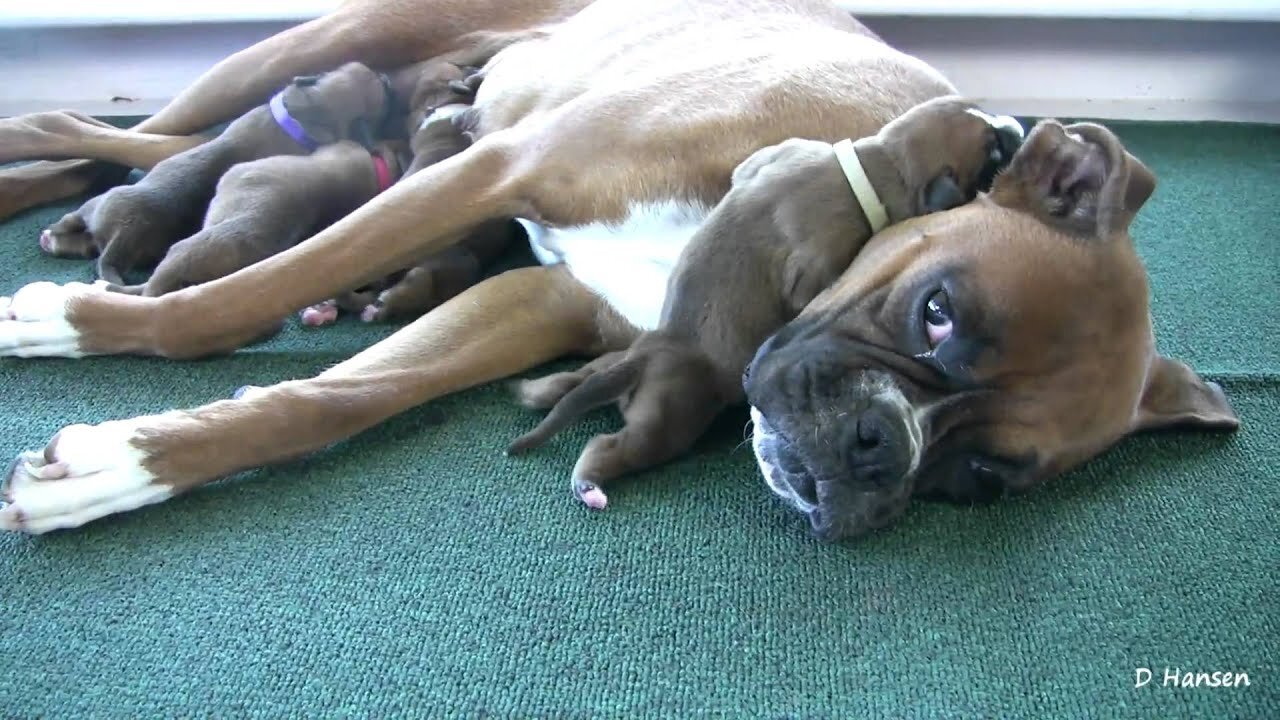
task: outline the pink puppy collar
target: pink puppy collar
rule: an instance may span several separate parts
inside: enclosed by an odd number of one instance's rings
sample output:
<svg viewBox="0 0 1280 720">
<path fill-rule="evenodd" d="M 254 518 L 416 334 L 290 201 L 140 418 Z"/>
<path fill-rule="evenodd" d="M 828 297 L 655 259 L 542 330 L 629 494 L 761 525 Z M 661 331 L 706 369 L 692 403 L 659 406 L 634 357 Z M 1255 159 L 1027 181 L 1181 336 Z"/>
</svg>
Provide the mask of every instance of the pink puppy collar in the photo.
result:
<svg viewBox="0 0 1280 720">
<path fill-rule="evenodd" d="M 388 165 L 385 159 L 381 156 L 377 154 L 371 154 L 373 164 L 377 181 L 378 191 L 380 193 L 388 189 L 393 183 L 393 179 Z"/>
</svg>

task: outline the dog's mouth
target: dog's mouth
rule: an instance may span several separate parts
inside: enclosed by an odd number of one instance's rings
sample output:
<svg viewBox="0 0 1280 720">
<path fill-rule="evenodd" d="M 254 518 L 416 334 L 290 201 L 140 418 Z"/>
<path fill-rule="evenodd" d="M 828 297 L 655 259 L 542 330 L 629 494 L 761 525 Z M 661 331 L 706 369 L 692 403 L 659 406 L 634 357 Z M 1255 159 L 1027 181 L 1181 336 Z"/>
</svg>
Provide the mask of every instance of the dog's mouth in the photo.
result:
<svg viewBox="0 0 1280 720">
<path fill-rule="evenodd" d="M 791 449 L 788 441 L 780 435 L 757 408 L 751 406 L 750 414 L 753 424 L 752 447 L 759 468 L 768 486 L 779 496 L 803 513 L 811 515 L 817 510 L 818 502 L 815 478 Z"/>
</svg>

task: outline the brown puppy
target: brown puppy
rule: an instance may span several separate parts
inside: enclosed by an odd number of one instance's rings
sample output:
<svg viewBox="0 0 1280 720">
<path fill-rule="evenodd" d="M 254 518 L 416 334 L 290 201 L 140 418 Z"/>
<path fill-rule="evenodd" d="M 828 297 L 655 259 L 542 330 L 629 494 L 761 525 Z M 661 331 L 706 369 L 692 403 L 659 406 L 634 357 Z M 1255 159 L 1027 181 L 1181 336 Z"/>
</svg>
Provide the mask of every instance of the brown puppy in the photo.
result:
<svg viewBox="0 0 1280 720">
<path fill-rule="evenodd" d="M 300 315 L 304 324 L 317 326 L 336 321 L 339 311 L 358 313 L 364 322 L 380 322 L 415 318 L 436 307 L 480 281 L 486 268 L 498 258 L 521 233 L 513 220 L 500 219 L 486 222 L 473 230 L 459 243 L 429 256 L 410 268 L 396 272 L 376 282 L 303 310 Z M 420 124 L 411 141 L 412 160 L 403 176 L 408 177 L 422 169 L 460 153 L 471 144 L 468 128 L 468 104 L 452 103 L 434 109 Z"/>
<path fill-rule="evenodd" d="M 403 68 L 391 75 L 391 85 L 395 99 L 395 115 L 404 118 L 403 128 L 409 138 L 413 137 L 429 116 L 442 107 L 458 104 L 469 106 L 474 97 L 480 77 L 478 67 L 460 64 L 440 58 L 436 58 Z M 388 132 L 394 132 L 394 128 L 388 128 Z"/>
<path fill-rule="evenodd" d="M 443 106 L 455 103 L 470 104 L 483 78 L 481 68 L 501 50 L 513 44 L 547 36 L 546 30 L 537 29 L 508 32 L 479 32 L 468 35 L 454 51 L 403 67 L 390 75 L 390 83 L 395 99 L 395 115 L 405 117 L 404 128 L 410 138 L 418 131 L 426 118 Z M 389 134 L 395 132 L 395 128 L 387 128 Z"/>
<path fill-rule="evenodd" d="M 372 129 L 382 124 L 389 105 L 385 79 L 360 63 L 350 63 L 319 77 L 298 78 L 278 96 L 285 113 L 279 121 L 269 105 L 256 108 L 230 124 L 217 138 L 156 164 L 137 184 L 115 188 L 62 218 L 40 235 L 43 250 L 57 256 L 99 257 L 99 276 L 111 283 L 123 286 L 122 272 L 159 262 L 172 244 L 198 230 L 221 175 L 236 164 L 276 155 L 304 155 L 319 146 L 354 137 L 371 143 Z"/>
<path fill-rule="evenodd" d="M 350 213 L 388 187 L 400 174 L 402 159 L 391 144 L 379 143 L 372 154 L 360 144 L 346 140 L 322 147 L 310 155 L 280 155 L 236 165 L 222 177 L 201 231 L 173 245 L 145 284 L 111 289 L 153 297 L 220 278 L 285 250 Z"/>
<path fill-rule="evenodd" d="M 508 451 L 515 454 L 539 446 L 586 411 L 617 401 L 627 423 L 621 432 L 594 437 L 573 468 L 573 491 L 586 505 L 602 509 L 608 501 L 599 484 L 671 459 L 688 450 L 721 411 L 744 400 L 742 374 L 759 346 L 840 275 L 866 241 L 888 223 L 955 207 L 969 201 L 988 187 L 1022 141 L 1022 128 L 1011 118 L 993 118 L 962 98 L 944 97 L 921 103 L 884 127 L 877 135 L 848 145 L 795 139 L 756 152 L 734 171 L 731 190 L 677 260 L 659 329 L 642 334 L 626 352 L 607 355 L 577 371 L 520 383 L 516 390 L 523 405 L 553 409 L 534 430 L 513 442 Z"/>
</svg>

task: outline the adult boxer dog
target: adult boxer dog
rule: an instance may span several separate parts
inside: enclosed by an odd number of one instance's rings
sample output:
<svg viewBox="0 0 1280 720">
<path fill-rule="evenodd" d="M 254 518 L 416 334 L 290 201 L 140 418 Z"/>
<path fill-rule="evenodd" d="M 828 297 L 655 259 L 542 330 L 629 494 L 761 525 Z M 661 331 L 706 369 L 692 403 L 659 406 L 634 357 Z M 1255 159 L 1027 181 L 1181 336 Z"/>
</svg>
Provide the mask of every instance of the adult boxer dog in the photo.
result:
<svg viewBox="0 0 1280 720">
<path fill-rule="evenodd" d="M 23 357 L 137 353 L 185 359 L 234 350 L 298 309 L 389 273 L 452 243 L 488 219 L 519 217 L 546 231 L 544 248 L 573 248 L 563 264 L 517 269 L 484 281 L 365 351 L 313 378 L 286 382 L 201 407 L 62 429 L 42 451 L 21 454 L 3 492 L 0 527 L 34 533 L 76 525 L 168 498 L 238 470 L 293 458 L 340 440 L 432 398 L 525 371 L 555 357 L 623 350 L 640 330 L 655 328 L 672 260 L 727 191 L 733 170 L 753 152 L 795 136 L 827 142 L 868 136 L 913 105 L 957 90 L 927 64 L 891 49 L 835 5 L 815 0 L 672 0 L 641 4 L 620 0 L 354 0 L 325 17 L 264 41 L 222 62 L 140 127 L 139 157 L 154 158 L 156 134 L 185 135 L 247 110 L 296 75 L 318 72 L 353 58 L 386 69 L 449 52 L 473 32 L 546 28 L 546 37 L 509 46 L 488 63 L 475 102 L 477 142 L 461 154 L 416 174 L 304 243 L 226 278 L 158 298 L 139 298 L 76 284 L 31 283 L 0 304 L 0 353 Z M 794 458 L 813 481 L 818 524 L 829 538 L 885 519 L 879 488 L 867 489 L 869 449 L 896 447 L 904 412 L 921 421 L 919 464 L 907 483 L 876 472 L 895 493 L 927 492 L 947 470 L 1018 490 L 1054 476 L 1136 431 L 1179 424 L 1228 430 L 1239 423 L 1219 388 L 1154 349 L 1146 277 L 1127 230 L 1155 186 L 1150 171 L 1099 134 L 1045 124 L 1030 134 L 990 194 L 961 207 L 901 223 L 874 236 L 837 280 L 759 350 L 745 390 L 758 418 L 763 469 L 802 486 Z M 5 211 L 83 187 L 102 171 L 89 162 L 27 166 L 0 176 Z M 78 133 L 74 120 L 42 145 L 50 157 L 76 157 L 101 145 L 96 129 Z M 0 147 L 30 131 L 30 123 L 0 124 Z M 896 417 L 870 401 L 898 395 L 908 404 Z M 127 132 L 110 156 L 128 155 Z"/>
<path fill-rule="evenodd" d="M 608 500 L 601 486 L 622 475 L 651 467 L 688 451 L 722 410 L 743 400 L 742 372 L 763 341 L 794 317 L 841 274 L 867 240 L 886 225 L 964 204 L 986 189 L 1022 141 L 1023 130 L 1013 117 L 993 118 L 962 98 L 943 96 L 916 106 L 869 138 L 832 144 L 796 139 L 756 152 L 733 172 L 732 187 L 684 249 L 670 279 L 659 329 L 642 334 L 621 358 L 612 353 L 575 372 L 561 373 L 517 385 L 518 396 L 527 407 L 554 407 L 537 427 L 511 444 L 509 454 L 537 447 L 588 410 L 618 401 L 627 423 L 621 431 L 592 438 L 576 463 L 571 478 L 574 493 L 589 506 L 603 508 Z"/>
<path fill-rule="evenodd" d="M 401 174 L 406 159 L 391 143 L 378 143 L 372 151 L 353 141 L 345 140 L 321 147 L 309 155 L 284 154 L 238 164 L 223 174 L 207 213 L 202 230 L 172 246 L 144 285 L 111 288 L 118 291 L 154 297 L 218 279 L 283 251 L 344 216 L 388 188 Z"/>
<path fill-rule="evenodd" d="M 43 250 L 58 256 L 99 256 L 99 276 L 111 283 L 123 285 L 122 272 L 158 263 L 172 244 L 197 230 L 223 173 L 236 164 L 272 156 L 306 154 L 321 145 L 352 137 L 371 139 L 372 128 L 383 124 L 389 103 L 384 84 L 373 71 L 359 63 L 349 63 L 319 78 L 297 79 L 274 99 L 271 107 L 260 107 L 235 120 L 216 138 L 159 162 L 136 184 L 115 188 L 62 218 L 41 234 L 40 243 Z"/>
</svg>

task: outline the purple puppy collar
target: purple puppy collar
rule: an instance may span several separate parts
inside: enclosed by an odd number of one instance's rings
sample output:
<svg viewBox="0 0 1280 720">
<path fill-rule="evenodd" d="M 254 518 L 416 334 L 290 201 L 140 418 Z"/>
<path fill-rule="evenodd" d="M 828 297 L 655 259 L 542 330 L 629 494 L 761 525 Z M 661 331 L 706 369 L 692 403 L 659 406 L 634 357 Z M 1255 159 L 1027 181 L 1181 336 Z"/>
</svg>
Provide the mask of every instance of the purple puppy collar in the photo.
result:
<svg viewBox="0 0 1280 720">
<path fill-rule="evenodd" d="M 283 90 L 274 95 L 268 103 L 273 117 L 280 129 L 308 151 L 315 151 L 319 144 L 307 134 L 306 130 L 288 113 L 283 100 Z"/>
</svg>

